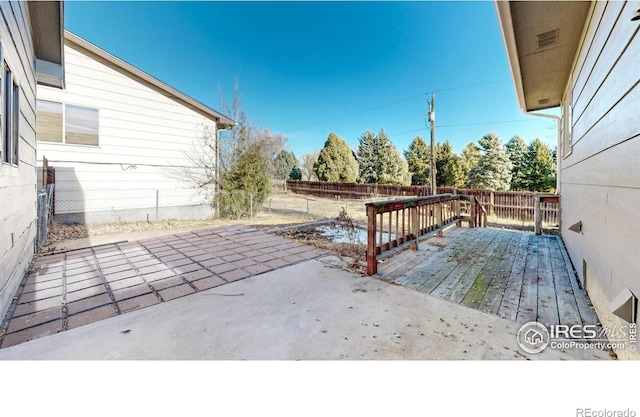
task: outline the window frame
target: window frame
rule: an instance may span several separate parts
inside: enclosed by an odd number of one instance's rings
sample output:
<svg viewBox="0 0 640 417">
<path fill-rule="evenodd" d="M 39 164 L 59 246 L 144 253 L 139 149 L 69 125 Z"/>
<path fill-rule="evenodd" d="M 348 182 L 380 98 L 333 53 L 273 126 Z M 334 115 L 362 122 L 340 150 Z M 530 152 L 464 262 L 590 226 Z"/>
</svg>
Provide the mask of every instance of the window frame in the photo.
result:
<svg viewBox="0 0 640 417">
<path fill-rule="evenodd" d="M 101 112 L 99 108 L 80 104 L 44 99 L 36 99 L 36 109 L 39 102 L 46 102 L 58 104 L 62 106 L 62 110 L 61 114 L 62 118 L 61 123 L 61 136 L 62 140 L 58 142 L 54 141 L 42 140 L 38 138 L 38 133 L 36 128 L 36 141 L 48 144 L 58 145 L 86 147 L 93 148 L 100 147 L 101 140 L 100 136 L 101 126 Z M 96 112 L 97 120 L 97 144 L 89 144 L 67 143 L 67 106 L 72 106 L 74 107 L 88 109 Z"/>
<path fill-rule="evenodd" d="M 573 146 L 573 110 L 572 77 L 569 77 L 568 84 L 562 103 L 562 143 L 563 147 L 562 152 L 562 159 L 565 159 L 572 154 Z"/>
<path fill-rule="evenodd" d="M 19 81 L 15 74 L 11 69 L 11 66 L 3 52 L 2 46 L 0 43 L 0 164 L 15 166 L 19 166 L 19 150 L 20 132 L 19 128 L 20 114 L 20 90 Z"/>
</svg>

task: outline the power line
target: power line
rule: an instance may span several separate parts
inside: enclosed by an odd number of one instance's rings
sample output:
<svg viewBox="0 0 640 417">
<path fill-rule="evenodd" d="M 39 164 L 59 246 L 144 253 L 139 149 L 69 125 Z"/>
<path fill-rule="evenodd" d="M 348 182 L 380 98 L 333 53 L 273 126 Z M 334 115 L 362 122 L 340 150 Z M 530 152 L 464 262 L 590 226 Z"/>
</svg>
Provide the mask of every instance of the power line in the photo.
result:
<svg viewBox="0 0 640 417">
<path fill-rule="evenodd" d="M 520 119 L 522 120 L 498 121 L 489 122 L 471 123 L 464 124 L 446 125 L 437 125 L 434 127 L 438 128 L 461 127 L 483 125 L 501 124 L 516 123 L 531 122 L 535 122 L 540 121 L 535 119 Z M 427 130 L 427 127 L 418 128 L 410 130 L 396 133 L 390 133 L 389 136 L 397 136 L 405 134 L 410 133 Z"/>
<path fill-rule="evenodd" d="M 387 107 L 407 101 L 426 96 L 431 93 L 456 90 L 500 83 L 505 82 L 510 80 L 501 79 L 503 80 L 499 80 L 486 82 L 461 86 L 438 89 L 403 98 L 395 101 L 359 111 L 334 118 L 318 122 L 299 128 L 287 132 L 286 135 L 320 125 L 355 116 L 361 114 Z"/>
</svg>

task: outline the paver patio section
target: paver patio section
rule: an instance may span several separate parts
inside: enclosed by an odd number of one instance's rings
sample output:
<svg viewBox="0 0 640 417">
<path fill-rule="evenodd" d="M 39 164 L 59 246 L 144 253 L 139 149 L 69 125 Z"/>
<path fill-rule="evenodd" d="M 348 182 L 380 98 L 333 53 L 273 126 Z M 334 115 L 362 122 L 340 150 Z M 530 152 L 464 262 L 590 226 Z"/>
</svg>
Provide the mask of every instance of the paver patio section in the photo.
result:
<svg viewBox="0 0 640 417">
<path fill-rule="evenodd" d="M 15 298 L 0 327 L 0 349 L 30 340 L 81 326 L 121 314 L 192 294 L 323 255 L 326 252 L 247 226 L 237 225 L 213 228 L 132 242 L 121 242 L 38 257 L 34 262 L 33 271 L 26 275 Z"/>
</svg>

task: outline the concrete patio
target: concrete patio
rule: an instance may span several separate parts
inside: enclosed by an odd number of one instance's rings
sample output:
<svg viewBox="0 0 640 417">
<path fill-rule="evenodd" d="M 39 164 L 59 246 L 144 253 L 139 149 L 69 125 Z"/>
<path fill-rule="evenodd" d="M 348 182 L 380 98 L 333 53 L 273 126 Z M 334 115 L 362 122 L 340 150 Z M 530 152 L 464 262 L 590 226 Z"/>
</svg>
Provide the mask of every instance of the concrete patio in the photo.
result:
<svg viewBox="0 0 640 417">
<path fill-rule="evenodd" d="M 206 229 L 137 241 L 114 243 L 39 257 L 35 261 L 33 271 L 25 277 L 17 295 L 0 327 L 0 348 L 4 348 L 37 338 L 65 331 L 128 312 L 192 294 L 319 256 L 325 252 L 246 226 L 231 226 Z"/>
<path fill-rule="evenodd" d="M 528 354 L 519 348 L 516 337 L 520 325 L 515 322 L 436 298 L 426 294 L 347 271 L 337 257 L 329 255 L 281 268 L 187 296 L 133 311 L 63 332 L 0 350 L 0 360 L 69 360 L 73 359 L 204 360 L 407 360 L 448 359 L 452 360 L 577 359 L 609 359 L 607 352 L 595 349 L 558 350 L 550 347 L 538 354 Z"/>
</svg>

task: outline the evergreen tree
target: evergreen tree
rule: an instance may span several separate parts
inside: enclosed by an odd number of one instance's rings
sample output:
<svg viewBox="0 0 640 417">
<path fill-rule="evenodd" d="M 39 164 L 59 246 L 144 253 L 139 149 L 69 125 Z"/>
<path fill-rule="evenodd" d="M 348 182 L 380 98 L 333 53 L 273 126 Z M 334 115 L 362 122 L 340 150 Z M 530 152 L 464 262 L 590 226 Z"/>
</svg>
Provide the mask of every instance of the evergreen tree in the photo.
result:
<svg viewBox="0 0 640 417">
<path fill-rule="evenodd" d="M 379 178 L 379 169 L 378 165 L 379 157 L 379 150 L 377 142 L 377 138 L 373 132 L 368 130 L 359 137 L 359 143 L 357 151 L 357 160 L 359 167 L 358 183 L 377 183 Z"/>
<path fill-rule="evenodd" d="M 529 146 L 524 158 L 524 162 L 523 167 L 525 175 L 527 189 L 530 191 L 551 191 L 555 188 L 556 182 L 556 175 L 552 152 L 547 145 L 543 143 L 540 139 L 535 139 Z"/>
<path fill-rule="evenodd" d="M 359 173 L 358 182 L 363 183 L 394 184 L 408 184 L 410 179 L 407 165 L 395 146 L 388 137 L 383 128 L 376 136 L 370 131 L 366 131 L 360 136 L 357 157 L 359 168 Z"/>
<path fill-rule="evenodd" d="M 478 141 L 482 150 L 482 154 L 476 167 L 471 169 L 469 173 L 469 183 L 472 188 L 476 188 L 498 190 L 509 190 L 511 179 L 511 173 L 512 165 L 500 138 L 494 133 L 488 133 Z"/>
<path fill-rule="evenodd" d="M 524 170 L 524 162 L 525 156 L 528 150 L 528 147 L 523 138 L 518 135 L 516 135 L 505 144 L 505 148 L 508 156 L 512 164 L 512 169 L 511 190 L 527 190 L 527 183 Z"/>
<path fill-rule="evenodd" d="M 317 161 L 314 165 L 314 170 L 317 176 L 320 181 L 337 182 L 349 183 L 354 182 L 358 176 L 358 164 L 353 155 L 352 151 L 344 140 L 334 133 L 330 133 L 326 142 L 318 157 Z"/>
<path fill-rule="evenodd" d="M 404 152 L 404 156 L 407 162 L 409 171 L 411 176 L 411 185 L 429 186 L 430 182 L 430 151 L 428 146 L 422 137 L 418 136 L 413 139 L 413 140 L 406 151 Z"/>
<path fill-rule="evenodd" d="M 392 184 L 407 185 L 411 182 L 407 164 L 404 160 L 394 144 L 388 137 L 382 128 L 376 137 L 376 143 L 378 147 L 378 179 L 377 183 L 382 184 Z"/>
<path fill-rule="evenodd" d="M 289 175 L 289 179 L 292 180 L 298 181 L 302 179 L 302 172 L 300 168 L 298 167 L 294 167 L 291 171 Z"/>
<path fill-rule="evenodd" d="M 282 180 L 288 179 L 292 169 L 296 167 L 298 163 L 297 159 L 292 151 L 287 151 L 283 149 L 276 155 L 273 162 L 274 168 L 274 178 Z"/>
<path fill-rule="evenodd" d="M 443 145 L 437 144 L 436 150 L 436 183 L 438 187 L 463 187 L 465 182 L 465 177 L 463 167 L 459 157 L 454 153 L 449 139 Z"/>
<path fill-rule="evenodd" d="M 249 215 L 252 206 L 254 215 L 258 212 L 271 191 L 271 182 L 269 172 L 270 162 L 261 143 L 254 143 L 246 147 L 237 157 L 236 162 L 231 169 L 223 174 L 221 193 L 215 195 L 219 209 L 218 216 L 236 218 Z"/>
<path fill-rule="evenodd" d="M 465 147 L 462 151 L 460 160 L 463 174 L 464 178 L 464 187 L 471 188 L 469 181 L 469 172 L 478 165 L 481 155 L 481 150 L 475 143 L 471 142 L 465 146 Z"/>
</svg>

